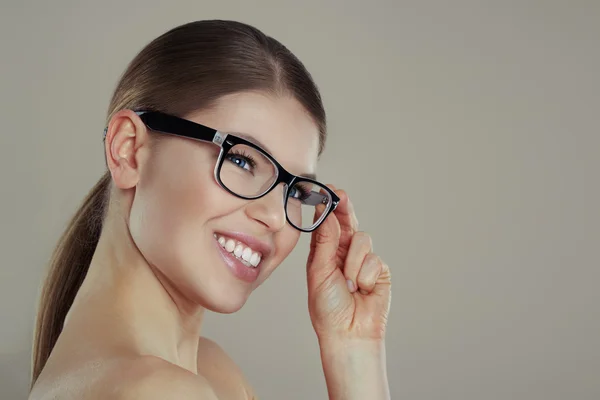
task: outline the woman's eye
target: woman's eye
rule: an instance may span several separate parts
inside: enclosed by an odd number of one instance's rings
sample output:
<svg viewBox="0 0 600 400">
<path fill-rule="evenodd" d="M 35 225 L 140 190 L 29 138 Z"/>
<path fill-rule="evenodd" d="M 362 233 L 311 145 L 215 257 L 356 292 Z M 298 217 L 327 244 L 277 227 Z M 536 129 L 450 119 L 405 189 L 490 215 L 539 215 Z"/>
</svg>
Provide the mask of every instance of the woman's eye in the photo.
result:
<svg viewBox="0 0 600 400">
<path fill-rule="evenodd" d="M 306 199 L 308 194 L 306 190 L 302 189 L 298 189 L 297 187 L 293 187 L 290 191 L 290 192 L 289 196 L 296 199 L 302 200 Z"/>
<path fill-rule="evenodd" d="M 237 156 L 231 156 L 230 155 L 229 160 L 241 168 L 248 170 L 250 169 L 250 165 L 248 161 L 245 159 L 241 157 Z"/>
</svg>

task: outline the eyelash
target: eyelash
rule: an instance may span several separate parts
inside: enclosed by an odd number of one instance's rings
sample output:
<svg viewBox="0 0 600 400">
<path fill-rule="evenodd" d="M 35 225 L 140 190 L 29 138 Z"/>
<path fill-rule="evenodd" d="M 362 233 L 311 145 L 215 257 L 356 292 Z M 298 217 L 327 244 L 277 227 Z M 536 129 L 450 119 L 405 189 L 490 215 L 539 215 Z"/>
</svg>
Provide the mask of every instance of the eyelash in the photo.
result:
<svg viewBox="0 0 600 400">
<path fill-rule="evenodd" d="M 297 189 L 300 193 L 301 194 L 298 200 L 304 200 L 308 198 L 310 194 L 310 190 L 305 189 L 305 188 L 300 189 L 297 187 L 296 186 L 296 191 Z"/>
<path fill-rule="evenodd" d="M 251 168 L 255 168 L 256 166 L 256 162 L 254 158 L 250 155 L 241 150 L 235 149 L 237 150 L 235 150 L 229 154 L 229 157 L 233 156 L 238 157 L 243 159 L 249 164 Z"/>
</svg>

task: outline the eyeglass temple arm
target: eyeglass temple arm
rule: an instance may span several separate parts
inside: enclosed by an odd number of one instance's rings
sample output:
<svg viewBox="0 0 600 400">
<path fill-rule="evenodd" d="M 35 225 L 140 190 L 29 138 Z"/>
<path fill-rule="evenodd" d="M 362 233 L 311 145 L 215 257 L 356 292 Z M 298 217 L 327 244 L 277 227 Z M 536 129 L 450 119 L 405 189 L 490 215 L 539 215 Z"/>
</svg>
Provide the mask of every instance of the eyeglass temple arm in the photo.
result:
<svg viewBox="0 0 600 400">
<path fill-rule="evenodd" d="M 321 194 L 317 192 L 311 192 L 308 196 L 303 202 L 307 205 L 316 206 L 320 204 L 326 205 L 330 202 L 328 196 Z"/>
<path fill-rule="evenodd" d="M 216 130 L 197 123 L 158 112 L 148 112 L 140 111 L 136 112 L 144 122 L 150 129 L 189 138 L 208 142 L 212 142 L 220 146 L 223 144 L 227 135 Z"/>
<path fill-rule="evenodd" d="M 190 121 L 174 117 L 159 112 L 145 111 L 137 111 L 136 113 L 149 128 L 156 131 L 203 141 L 212 142 L 220 146 L 223 144 L 227 135 L 216 130 Z M 108 127 L 104 129 L 104 137 L 106 136 Z"/>
<path fill-rule="evenodd" d="M 149 128 L 156 131 L 203 141 L 212 142 L 220 146 L 223 144 L 227 135 L 216 130 L 193 122 L 168 115 L 160 112 L 148 111 L 137 111 L 136 113 Z M 103 131 L 103 139 L 106 137 L 108 126 Z"/>
</svg>

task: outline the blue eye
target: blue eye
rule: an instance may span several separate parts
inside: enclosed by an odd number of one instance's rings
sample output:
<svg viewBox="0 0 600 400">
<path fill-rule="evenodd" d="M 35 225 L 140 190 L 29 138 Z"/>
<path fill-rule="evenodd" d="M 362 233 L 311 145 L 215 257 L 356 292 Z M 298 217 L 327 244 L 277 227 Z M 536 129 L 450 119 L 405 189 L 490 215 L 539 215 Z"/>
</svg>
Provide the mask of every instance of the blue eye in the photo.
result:
<svg viewBox="0 0 600 400">
<path fill-rule="evenodd" d="M 229 158 L 232 162 L 240 167 L 245 169 L 245 166 L 247 166 L 247 160 L 243 159 L 240 157 L 233 156 Z"/>
<path fill-rule="evenodd" d="M 243 154 L 235 152 L 231 152 L 233 153 L 228 154 L 226 158 L 231 162 L 237 166 L 247 171 L 251 172 L 255 166 L 255 162 L 250 155 Z"/>
</svg>

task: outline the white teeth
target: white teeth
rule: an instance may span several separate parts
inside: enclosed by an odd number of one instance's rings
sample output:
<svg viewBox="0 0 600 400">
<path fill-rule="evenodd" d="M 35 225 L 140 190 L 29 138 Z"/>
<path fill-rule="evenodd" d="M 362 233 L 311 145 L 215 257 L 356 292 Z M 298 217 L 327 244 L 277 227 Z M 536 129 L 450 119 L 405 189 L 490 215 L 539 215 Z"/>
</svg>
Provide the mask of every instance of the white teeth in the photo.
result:
<svg viewBox="0 0 600 400">
<path fill-rule="evenodd" d="M 234 241 L 233 239 L 229 239 L 215 234 L 218 242 L 227 252 L 232 253 L 245 264 L 249 267 L 257 267 L 261 261 L 262 257 L 260 253 L 254 251 L 242 243 Z"/>
<path fill-rule="evenodd" d="M 236 245 L 234 241 L 230 239 L 226 241 L 225 248 L 228 252 L 230 252 L 234 251 Z"/>
<path fill-rule="evenodd" d="M 251 262 L 250 261 L 251 258 L 253 253 L 251 249 L 247 247 L 246 247 L 243 252 L 241 257 L 247 262 Z"/>
<path fill-rule="evenodd" d="M 242 255 L 244 251 L 244 247 L 240 244 L 238 244 L 235 248 L 233 252 L 234 255 L 239 258 L 243 256 Z"/>
</svg>

